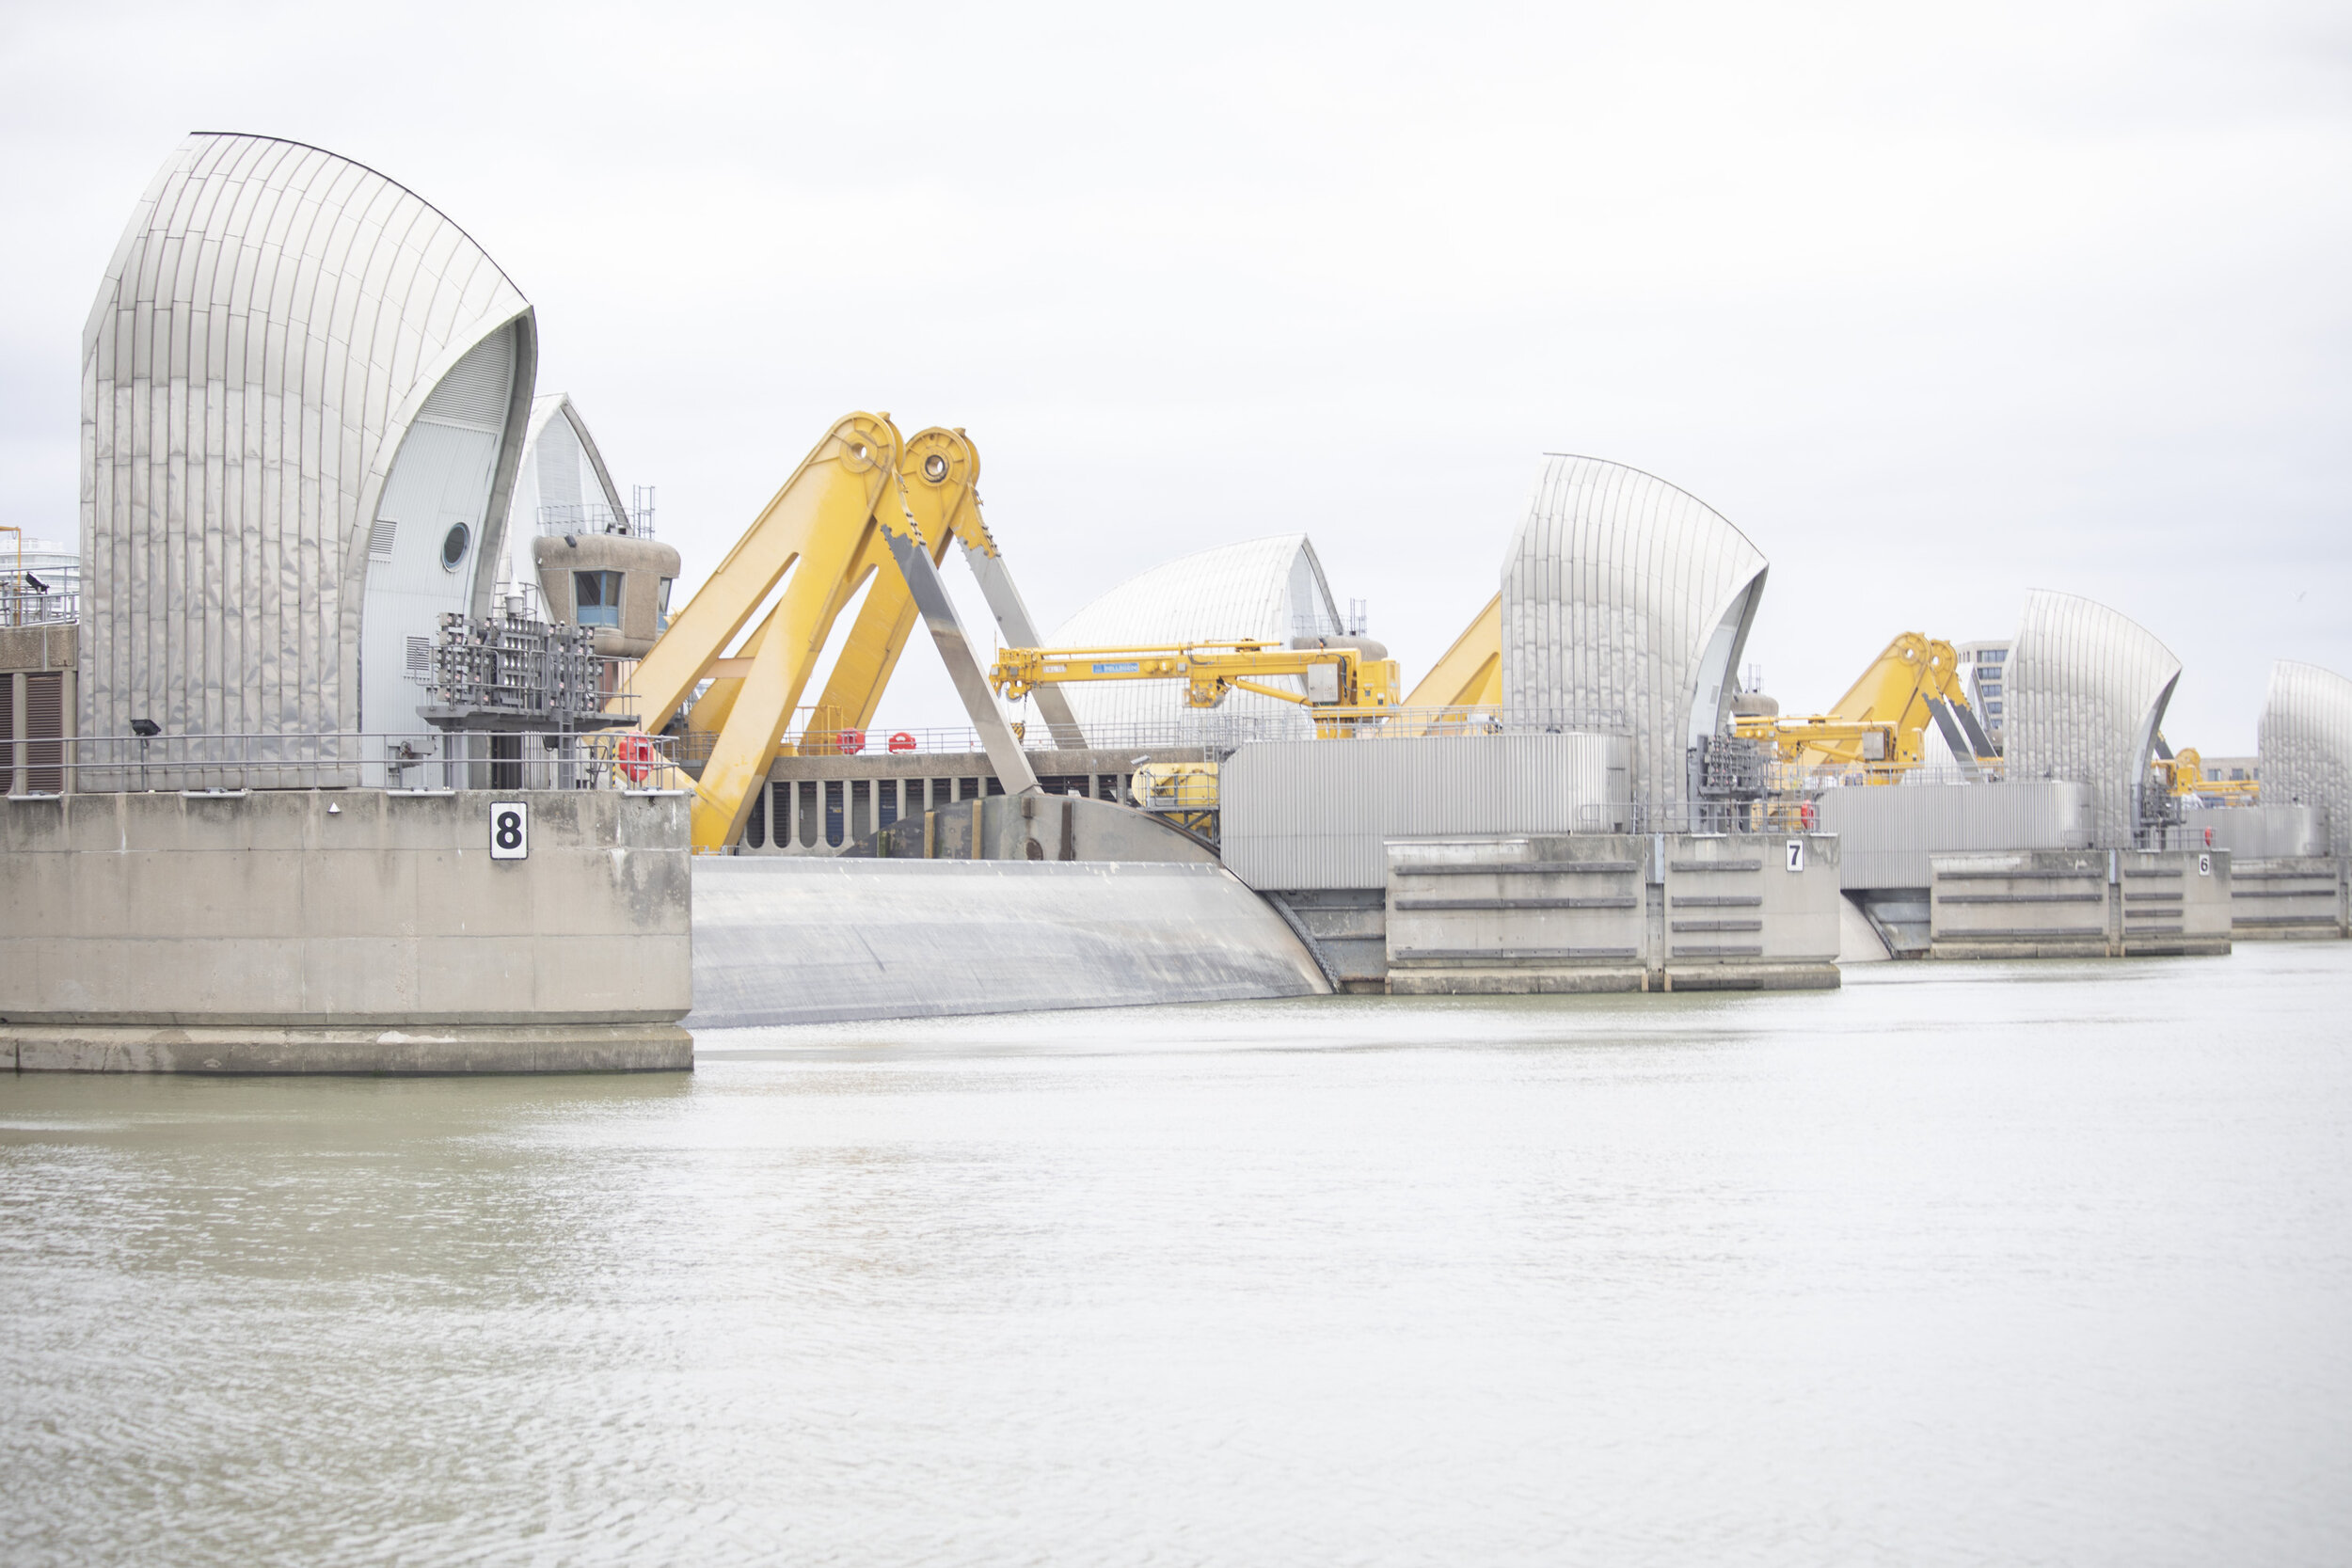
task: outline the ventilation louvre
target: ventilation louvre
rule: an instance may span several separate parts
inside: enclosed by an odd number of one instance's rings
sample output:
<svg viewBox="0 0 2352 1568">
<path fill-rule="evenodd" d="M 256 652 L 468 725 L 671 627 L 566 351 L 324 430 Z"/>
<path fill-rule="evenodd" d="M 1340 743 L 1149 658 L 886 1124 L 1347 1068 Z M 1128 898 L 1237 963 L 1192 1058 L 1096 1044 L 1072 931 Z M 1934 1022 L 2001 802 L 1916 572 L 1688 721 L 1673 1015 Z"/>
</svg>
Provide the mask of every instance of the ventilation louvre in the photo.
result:
<svg viewBox="0 0 2352 1568">
<path fill-rule="evenodd" d="M 405 639 L 406 650 L 406 671 L 413 674 L 429 674 L 432 659 L 432 640 L 423 637 L 410 636 Z"/>
<path fill-rule="evenodd" d="M 394 519 L 379 518 L 373 524 L 369 537 L 368 553 L 371 560 L 389 561 L 392 555 L 397 525 Z"/>
<path fill-rule="evenodd" d="M 441 379 L 420 410 L 420 418 L 494 431 L 502 430 L 507 413 L 509 388 L 514 355 L 512 327 L 495 331 L 459 359 Z"/>
</svg>

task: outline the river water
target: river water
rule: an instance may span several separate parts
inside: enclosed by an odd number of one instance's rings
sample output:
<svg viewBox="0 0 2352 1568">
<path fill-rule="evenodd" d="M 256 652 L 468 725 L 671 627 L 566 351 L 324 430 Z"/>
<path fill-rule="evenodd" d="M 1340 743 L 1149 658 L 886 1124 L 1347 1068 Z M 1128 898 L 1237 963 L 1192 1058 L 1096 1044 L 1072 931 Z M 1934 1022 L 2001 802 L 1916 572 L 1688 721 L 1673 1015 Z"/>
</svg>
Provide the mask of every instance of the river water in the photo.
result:
<svg viewBox="0 0 2352 1568">
<path fill-rule="evenodd" d="M 2225 959 L 1867 968 L 1838 994 L 1456 1001 L 1369 999 L 712 1035 L 691 1078 L 438 1081 L 0 1079 L 0 1559 L 9 1563 L 1895 1563 L 2338 1564 L 2352 1560 L 2352 944 L 2246 946 Z"/>
</svg>

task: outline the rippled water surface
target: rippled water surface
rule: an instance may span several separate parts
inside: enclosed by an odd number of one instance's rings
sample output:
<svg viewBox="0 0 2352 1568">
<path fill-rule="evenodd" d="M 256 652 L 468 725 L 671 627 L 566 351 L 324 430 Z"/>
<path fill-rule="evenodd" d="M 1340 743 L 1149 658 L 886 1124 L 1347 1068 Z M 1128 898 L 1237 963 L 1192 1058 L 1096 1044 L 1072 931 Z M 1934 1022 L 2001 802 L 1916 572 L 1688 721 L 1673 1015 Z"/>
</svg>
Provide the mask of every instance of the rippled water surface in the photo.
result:
<svg viewBox="0 0 2352 1568">
<path fill-rule="evenodd" d="M 691 1078 L 338 1082 L 0 1078 L 0 1560 L 35 1563 L 2311 1563 L 2352 1561 L 2352 945 L 2247 947 L 2226 959 L 2026 966 L 1874 965 L 1835 995 L 1310 1003 L 712 1035 Z"/>
</svg>

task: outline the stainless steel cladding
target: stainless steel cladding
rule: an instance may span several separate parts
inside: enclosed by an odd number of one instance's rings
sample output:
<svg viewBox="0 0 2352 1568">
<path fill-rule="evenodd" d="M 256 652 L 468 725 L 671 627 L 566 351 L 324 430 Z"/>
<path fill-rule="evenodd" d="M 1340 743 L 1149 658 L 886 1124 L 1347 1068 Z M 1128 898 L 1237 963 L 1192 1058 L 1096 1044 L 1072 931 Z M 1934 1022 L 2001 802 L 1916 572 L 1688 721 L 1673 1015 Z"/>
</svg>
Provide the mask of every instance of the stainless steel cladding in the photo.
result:
<svg viewBox="0 0 2352 1568">
<path fill-rule="evenodd" d="M 2340 857 L 2352 855 L 2352 680 L 2315 665 L 2283 660 L 2274 664 L 2258 734 L 2265 804 L 2306 804 L 2323 811 L 2329 851 Z"/>
<path fill-rule="evenodd" d="M 1768 562 L 1723 515 L 1677 487 L 1641 471 L 1591 458 L 1553 454 L 1547 463 L 1505 562 L 1502 638 L 1504 705 L 1512 722 L 1539 723 L 1547 713 L 1622 709 L 1631 731 L 1631 800 L 1652 810 L 1671 810 L 1687 801 L 1689 749 L 1721 728 L 1732 693 L 1732 678 L 1764 585 Z"/>
<path fill-rule="evenodd" d="M 1815 802 L 1820 831 L 1837 835 L 1842 845 L 1842 887 L 1854 890 L 1930 887 L 1931 855 L 1975 851 L 2089 848 L 2092 838 L 2090 795 L 2085 784 L 2065 781 L 2034 781 L 2010 784 L 1951 784 L 1844 787 L 1823 791 Z"/>
<path fill-rule="evenodd" d="M 1181 558 L 1125 580 L 1080 610 L 1047 639 L 1056 647 L 1178 644 L 1197 641 L 1259 640 L 1283 646 L 1305 626 L 1338 631 L 1341 620 L 1313 548 L 1303 532 L 1235 544 Z M 1159 724 L 1210 741 L 1232 726 L 1219 721 L 1247 721 L 1253 729 L 1312 736 L 1312 721 L 1300 706 L 1259 694 L 1233 692 L 1216 713 L 1188 707 L 1181 681 L 1069 686 L 1063 689 L 1086 732 Z M 1298 677 L 1278 677 L 1279 684 L 1304 691 Z"/>
<path fill-rule="evenodd" d="M 1420 837 L 1624 831 L 1629 754 L 1627 737 L 1590 732 L 1385 740 L 1380 742 L 1280 741 L 1245 745 L 1222 764 L 1220 781 L 1221 853 L 1227 867 L 1255 888 L 1284 890 L 1377 888 L 1387 885 L 1387 841 Z"/>
<path fill-rule="evenodd" d="M 417 728 L 406 640 L 433 638 L 440 612 L 485 613 L 505 514 L 535 366 L 535 332 L 526 298 L 462 230 L 416 196 L 373 171 L 314 148 L 259 136 L 199 134 L 175 151 L 139 202 L 114 254 L 84 332 L 81 531 L 88 579 L 79 718 L 84 734 L 123 734 L 135 717 L 179 734 Z"/>
<path fill-rule="evenodd" d="M 2095 847 L 2132 847 L 2141 819 L 2141 795 L 2154 736 L 2181 672 L 2179 660 L 2154 636 L 2125 616 L 2088 598 L 2037 590 L 2028 594 L 2008 675 L 2007 776 L 2015 783 L 2054 777 L 2083 782 L 2090 790 Z"/>
<path fill-rule="evenodd" d="M 2330 853 L 2323 814 L 2312 804 L 2264 804 L 2250 806 L 2190 807 L 2183 811 L 2181 847 L 2203 847 L 2229 849 L 2241 865 L 2248 861 L 2320 856 Z"/>
</svg>

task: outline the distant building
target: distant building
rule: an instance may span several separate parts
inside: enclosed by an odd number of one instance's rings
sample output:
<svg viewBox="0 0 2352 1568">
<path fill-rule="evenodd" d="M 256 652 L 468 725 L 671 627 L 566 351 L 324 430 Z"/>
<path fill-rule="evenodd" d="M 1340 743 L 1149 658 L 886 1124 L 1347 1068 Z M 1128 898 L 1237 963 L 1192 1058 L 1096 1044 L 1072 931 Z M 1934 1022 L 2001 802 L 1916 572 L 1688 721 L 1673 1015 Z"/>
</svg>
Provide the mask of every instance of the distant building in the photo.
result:
<svg viewBox="0 0 2352 1568">
<path fill-rule="evenodd" d="M 1970 704 L 1997 752 L 2005 747 L 2006 692 L 2008 667 L 2013 644 L 2010 640 L 1967 642 L 1959 647 L 1960 674 Z"/>
</svg>

